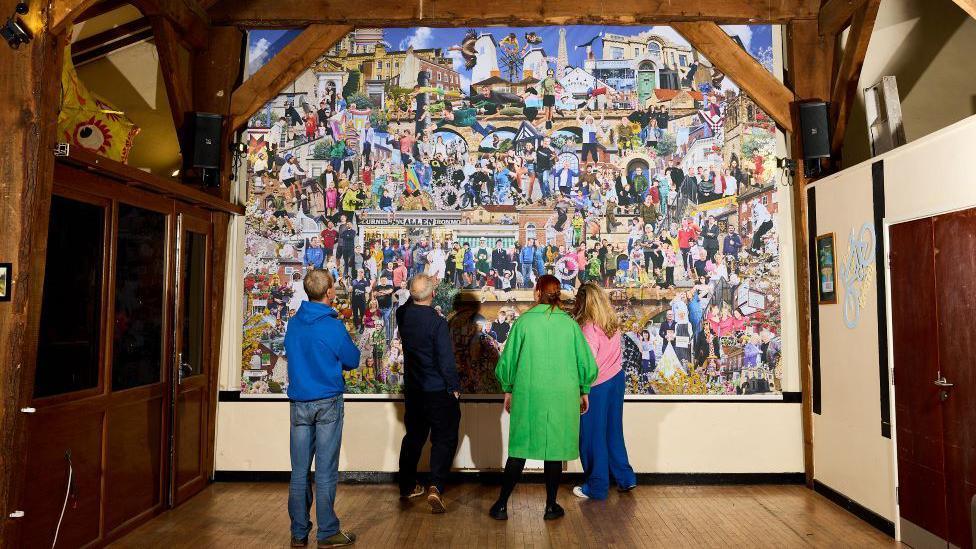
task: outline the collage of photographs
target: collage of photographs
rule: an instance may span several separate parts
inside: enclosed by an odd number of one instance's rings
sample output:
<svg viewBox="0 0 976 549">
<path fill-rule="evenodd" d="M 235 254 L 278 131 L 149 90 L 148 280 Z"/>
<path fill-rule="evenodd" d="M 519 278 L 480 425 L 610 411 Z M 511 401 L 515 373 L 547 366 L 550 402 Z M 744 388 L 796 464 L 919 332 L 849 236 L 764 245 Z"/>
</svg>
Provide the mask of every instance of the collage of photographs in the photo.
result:
<svg viewBox="0 0 976 549">
<path fill-rule="evenodd" d="M 515 320 L 532 305 L 533 281 L 547 272 L 559 278 L 568 300 L 582 282 L 595 281 L 607 289 L 626 330 L 624 362 L 629 395 L 775 395 L 781 391 L 780 254 L 776 219 L 779 171 L 775 168 L 776 126 L 751 99 L 669 27 L 567 27 L 456 29 L 356 29 L 328 51 L 250 120 L 247 131 L 247 189 L 241 394 L 284 396 L 288 381 L 283 341 L 289 318 L 305 298 L 302 281 L 307 269 L 330 269 L 338 282 L 338 310 L 362 352 L 362 366 L 346 375 L 348 393 L 383 395 L 400 393 L 404 369 L 394 312 L 408 297 L 406 282 L 422 271 L 438 280 L 435 307 L 449 322 L 465 394 L 499 394 L 493 368 Z M 772 71 L 770 26 L 744 27 L 732 38 Z M 289 38 L 284 31 L 264 31 L 250 33 L 250 64 L 261 63 Z"/>
</svg>

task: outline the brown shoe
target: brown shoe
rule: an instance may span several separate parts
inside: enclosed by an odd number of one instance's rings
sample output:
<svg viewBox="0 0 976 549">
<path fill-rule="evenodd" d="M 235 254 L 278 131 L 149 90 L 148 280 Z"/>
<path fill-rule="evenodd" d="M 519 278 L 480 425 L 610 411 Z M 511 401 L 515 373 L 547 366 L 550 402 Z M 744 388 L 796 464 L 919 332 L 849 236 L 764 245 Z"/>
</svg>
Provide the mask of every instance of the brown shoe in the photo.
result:
<svg viewBox="0 0 976 549">
<path fill-rule="evenodd" d="M 429 486 L 427 501 L 431 508 L 432 513 L 437 514 L 446 513 L 446 508 L 441 497 L 440 492 L 435 486 Z"/>
<path fill-rule="evenodd" d="M 291 537 L 290 547 L 307 547 L 308 538 L 307 537 L 299 539 L 300 538 Z"/>
<path fill-rule="evenodd" d="M 348 546 L 354 544 L 356 540 L 356 535 L 352 533 L 340 531 L 324 540 L 319 540 L 317 546 L 320 549 L 324 549 Z"/>
<path fill-rule="evenodd" d="M 415 498 L 424 495 L 425 491 L 424 487 L 418 483 L 417 483 L 414 488 L 412 492 L 408 494 L 401 494 L 400 499 L 403 500 L 407 500 Z"/>
</svg>

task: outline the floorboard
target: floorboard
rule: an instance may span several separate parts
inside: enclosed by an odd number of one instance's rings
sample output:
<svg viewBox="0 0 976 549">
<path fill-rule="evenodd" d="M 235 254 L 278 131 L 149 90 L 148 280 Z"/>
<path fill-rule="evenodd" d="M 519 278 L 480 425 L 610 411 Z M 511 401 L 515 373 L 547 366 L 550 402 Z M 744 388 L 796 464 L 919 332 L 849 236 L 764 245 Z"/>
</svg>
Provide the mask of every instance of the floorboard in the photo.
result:
<svg viewBox="0 0 976 549">
<path fill-rule="evenodd" d="M 568 514 L 561 521 L 543 522 L 544 486 L 526 483 L 517 487 L 509 506 L 510 521 L 497 522 L 487 518 L 487 509 L 497 495 L 498 487 L 473 483 L 452 487 L 445 496 L 450 511 L 443 515 L 431 516 L 423 499 L 409 504 L 401 504 L 394 485 L 340 485 L 336 504 L 343 528 L 359 534 L 358 547 L 568 548 L 583 547 L 631 548 L 636 547 L 899 547 L 898 543 L 811 490 L 795 485 L 719 486 L 641 486 L 627 494 L 612 493 L 606 502 L 579 501 L 570 492 L 571 486 L 561 486 L 560 499 Z M 114 544 L 111 548 L 183 548 L 224 547 L 238 549 L 288 546 L 287 485 L 280 483 L 215 483 L 177 509 L 151 520 Z"/>
</svg>

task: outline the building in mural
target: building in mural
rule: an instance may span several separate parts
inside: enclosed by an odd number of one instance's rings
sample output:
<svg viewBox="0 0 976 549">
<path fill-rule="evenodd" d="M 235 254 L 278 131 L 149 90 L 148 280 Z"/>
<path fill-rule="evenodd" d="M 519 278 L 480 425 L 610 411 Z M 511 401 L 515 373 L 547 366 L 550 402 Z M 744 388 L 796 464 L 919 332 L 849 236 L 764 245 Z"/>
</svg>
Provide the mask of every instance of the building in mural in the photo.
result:
<svg viewBox="0 0 976 549">
<path fill-rule="evenodd" d="M 754 395 L 780 391 L 780 284 L 774 126 L 762 111 L 690 48 L 649 30 L 544 27 L 494 33 L 492 29 L 368 29 L 355 31 L 315 63 L 250 120 L 248 131 L 242 390 L 244 394 L 284 394 L 288 381 L 283 339 L 288 321 L 305 298 L 301 281 L 310 268 L 330 269 L 338 282 L 337 309 L 362 352 L 362 367 L 346 374 L 349 393 L 398 394 L 404 375 L 394 310 L 407 299 L 406 280 L 423 271 L 439 280 L 435 306 L 449 321 L 465 392 L 498 393 L 492 370 L 513 323 L 531 305 L 534 280 L 545 272 L 558 276 L 569 299 L 582 281 L 595 281 L 609 290 L 632 350 L 625 367 L 630 395 Z"/>
</svg>

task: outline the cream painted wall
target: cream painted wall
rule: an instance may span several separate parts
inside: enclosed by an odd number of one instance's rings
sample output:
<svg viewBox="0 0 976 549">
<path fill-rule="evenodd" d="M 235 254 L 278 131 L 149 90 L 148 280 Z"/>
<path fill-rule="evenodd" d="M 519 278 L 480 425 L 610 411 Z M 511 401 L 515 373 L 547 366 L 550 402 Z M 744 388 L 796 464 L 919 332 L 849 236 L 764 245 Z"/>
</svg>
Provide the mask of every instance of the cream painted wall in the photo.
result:
<svg viewBox="0 0 976 549">
<path fill-rule="evenodd" d="M 971 18 L 951 0 L 885 0 L 881 5 L 864 63 L 858 88 L 862 90 L 878 82 L 883 75 L 895 75 L 898 83 L 907 138 L 910 142 L 976 113 L 976 37 L 976 19 Z M 859 92 L 846 133 L 843 154 L 845 166 L 852 166 L 870 157 L 863 101 Z"/>
<path fill-rule="evenodd" d="M 896 474 L 894 440 L 881 437 L 880 428 L 877 304 L 879 297 L 873 285 L 867 294 L 859 325 L 849 330 L 843 322 L 841 305 L 820 305 L 820 327 L 822 414 L 814 416 L 814 462 L 816 479 L 879 514 L 897 523 L 895 496 Z M 971 172 L 972 144 L 976 142 L 976 120 L 973 116 L 877 158 L 884 161 L 886 226 L 939 213 L 976 207 L 976 185 Z M 873 218 L 871 162 L 865 162 L 816 182 L 817 234 L 835 232 L 839 264 L 848 253 L 847 234 Z M 877 269 L 886 269 L 887 258 L 876 258 Z M 884 328 L 890 329 L 890 317 Z"/>
<path fill-rule="evenodd" d="M 769 403 L 671 403 L 659 402 L 628 402 L 625 406 L 625 435 L 631 463 L 638 472 L 774 473 L 803 471 L 800 404 Z M 289 415 L 287 402 L 221 402 L 218 408 L 216 471 L 289 471 L 288 428 Z M 340 466 L 342 471 L 396 471 L 400 441 L 403 435 L 402 402 L 359 402 L 347 400 Z M 464 469 L 497 469 L 503 467 L 507 440 L 507 415 L 503 415 L 500 403 L 464 403 L 462 407 L 461 443 L 453 466 Z M 568 466 L 571 471 L 581 471 L 577 460 Z"/>
</svg>

